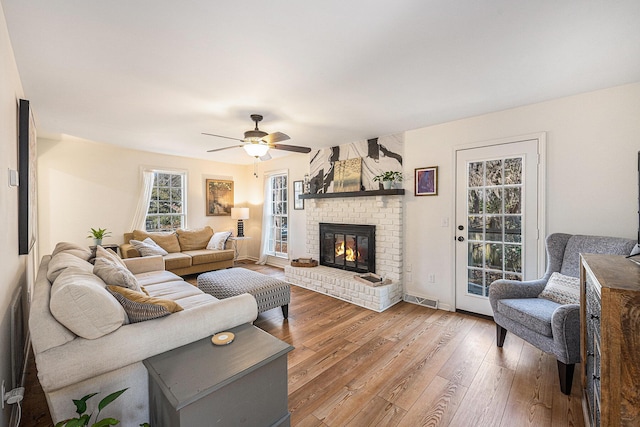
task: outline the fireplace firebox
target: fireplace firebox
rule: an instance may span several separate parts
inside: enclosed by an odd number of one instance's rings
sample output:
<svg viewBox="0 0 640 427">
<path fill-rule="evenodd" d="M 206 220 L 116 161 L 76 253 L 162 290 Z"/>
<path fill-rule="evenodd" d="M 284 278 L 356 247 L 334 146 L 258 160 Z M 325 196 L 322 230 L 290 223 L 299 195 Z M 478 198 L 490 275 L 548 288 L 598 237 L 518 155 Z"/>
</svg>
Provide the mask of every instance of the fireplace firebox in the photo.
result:
<svg viewBox="0 0 640 427">
<path fill-rule="evenodd" d="M 342 224 L 328 223 L 319 223 L 320 235 L 320 264 L 331 267 L 357 272 L 366 273 L 366 272 L 375 273 L 375 225 Z"/>
</svg>

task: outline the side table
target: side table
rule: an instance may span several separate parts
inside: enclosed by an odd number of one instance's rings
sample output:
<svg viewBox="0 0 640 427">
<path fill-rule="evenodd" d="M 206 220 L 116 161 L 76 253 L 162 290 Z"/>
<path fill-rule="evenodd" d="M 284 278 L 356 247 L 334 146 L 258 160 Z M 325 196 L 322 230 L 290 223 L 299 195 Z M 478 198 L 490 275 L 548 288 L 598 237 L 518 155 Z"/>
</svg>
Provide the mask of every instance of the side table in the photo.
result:
<svg viewBox="0 0 640 427">
<path fill-rule="evenodd" d="M 101 246 L 105 249 L 109 249 L 113 250 L 118 256 L 118 253 L 119 245 L 115 244 L 103 244 L 99 246 Z M 90 246 L 89 247 L 89 248 L 92 252 L 94 255 L 97 247 L 94 245 Z"/>
<path fill-rule="evenodd" d="M 154 426 L 256 426 L 290 426 L 290 415 L 288 408 L 287 377 L 287 355 L 294 347 L 249 324 L 245 324 L 229 330 L 235 334 L 235 340 L 227 346 L 214 346 L 209 337 L 149 358 L 143 362 L 149 373 L 149 390 L 150 424 Z"/>
<path fill-rule="evenodd" d="M 251 237 L 245 236 L 240 237 L 234 236 L 232 236 L 227 239 L 232 241 L 232 243 L 235 255 L 234 256 L 234 261 L 235 261 L 239 258 L 238 242 L 245 240 L 251 239 Z"/>
</svg>

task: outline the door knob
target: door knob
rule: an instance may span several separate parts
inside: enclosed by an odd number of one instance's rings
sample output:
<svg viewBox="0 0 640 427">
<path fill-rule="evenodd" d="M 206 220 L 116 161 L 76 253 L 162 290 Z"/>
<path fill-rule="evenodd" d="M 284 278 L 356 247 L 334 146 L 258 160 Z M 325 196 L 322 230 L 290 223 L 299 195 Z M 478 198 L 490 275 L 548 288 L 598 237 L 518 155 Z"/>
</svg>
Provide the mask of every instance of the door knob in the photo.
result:
<svg viewBox="0 0 640 427">
<path fill-rule="evenodd" d="M 463 236 L 460 236 L 456 239 L 460 242 L 463 242 L 465 240 Z"/>
</svg>

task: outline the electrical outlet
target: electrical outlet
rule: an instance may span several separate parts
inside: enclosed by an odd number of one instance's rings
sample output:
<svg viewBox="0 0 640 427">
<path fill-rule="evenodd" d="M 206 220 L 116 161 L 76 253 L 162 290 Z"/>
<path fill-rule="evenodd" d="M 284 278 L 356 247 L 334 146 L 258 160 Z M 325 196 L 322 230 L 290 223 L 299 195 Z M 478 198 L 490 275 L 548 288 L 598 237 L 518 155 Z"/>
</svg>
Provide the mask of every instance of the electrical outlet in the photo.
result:
<svg viewBox="0 0 640 427">
<path fill-rule="evenodd" d="M 406 266 L 406 270 L 407 272 L 411 272 L 412 270 L 412 265 L 411 263 L 407 263 Z"/>
<path fill-rule="evenodd" d="M 443 217 L 441 220 L 441 227 L 449 227 L 449 217 Z"/>
<path fill-rule="evenodd" d="M 435 283 L 435 274 L 432 273 L 428 275 L 428 282 L 431 283 Z"/>
</svg>

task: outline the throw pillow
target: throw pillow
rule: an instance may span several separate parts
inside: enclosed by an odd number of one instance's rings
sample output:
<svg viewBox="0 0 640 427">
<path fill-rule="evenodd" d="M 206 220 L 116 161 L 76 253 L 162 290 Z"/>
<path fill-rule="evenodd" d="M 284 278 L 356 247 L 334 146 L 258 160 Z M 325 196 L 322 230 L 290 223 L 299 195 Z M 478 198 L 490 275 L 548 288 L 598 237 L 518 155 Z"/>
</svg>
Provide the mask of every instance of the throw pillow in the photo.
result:
<svg viewBox="0 0 640 427">
<path fill-rule="evenodd" d="M 143 241 L 149 237 L 157 244 L 169 253 L 176 253 L 181 251 L 180 245 L 178 241 L 178 238 L 175 232 L 148 232 L 140 230 L 133 230 L 133 240 Z"/>
<path fill-rule="evenodd" d="M 142 241 L 134 240 L 130 240 L 130 244 L 134 246 L 134 247 L 143 257 L 148 256 L 161 255 L 163 256 L 168 254 L 168 252 L 158 245 L 149 237 Z"/>
<path fill-rule="evenodd" d="M 538 297 L 556 302 L 559 304 L 580 304 L 580 286 L 578 278 L 567 276 L 554 272 L 549 279 L 545 287 Z"/>
<path fill-rule="evenodd" d="M 114 285 L 134 290 L 140 292 L 140 286 L 135 277 L 128 269 L 117 264 L 106 258 L 97 258 L 93 269 L 93 273 L 102 279 L 107 285 Z"/>
<path fill-rule="evenodd" d="M 73 267 L 80 269 L 89 273 L 92 273 L 93 269 L 93 265 L 89 262 L 74 255 L 66 251 L 63 251 L 58 253 L 50 259 L 47 269 L 47 278 L 52 284 L 57 278 L 66 268 Z"/>
<path fill-rule="evenodd" d="M 86 261 L 88 261 L 92 256 L 92 251 L 87 247 L 81 246 L 73 243 L 65 242 L 59 242 L 54 249 L 52 253 L 52 257 L 62 252 L 66 252 L 71 254 Z"/>
<path fill-rule="evenodd" d="M 207 244 L 206 249 L 219 250 L 224 250 L 227 240 L 231 236 L 232 232 L 215 232 Z"/>
<path fill-rule="evenodd" d="M 118 255 L 110 249 L 106 249 L 101 246 L 97 246 L 96 251 L 96 258 L 103 258 L 109 260 L 109 261 L 126 269 L 126 265 Z"/>
<path fill-rule="evenodd" d="M 210 239 L 213 234 L 213 229 L 209 226 L 199 229 L 190 230 L 178 229 L 176 232 L 179 241 L 180 247 L 182 251 L 196 250 L 200 250 L 205 248 Z"/>
<path fill-rule="evenodd" d="M 59 322 L 75 334 L 86 339 L 95 339 L 117 330 L 125 321 L 125 312 L 123 308 L 106 290 L 104 282 L 93 274 L 74 267 L 69 267 L 60 274 L 52 286 L 49 306 L 51 313 Z"/>
<path fill-rule="evenodd" d="M 137 292 L 121 287 L 108 285 L 107 289 L 120 303 L 124 309 L 131 323 L 135 323 L 166 316 L 172 313 L 178 312 L 184 309 L 175 301 L 148 296 L 141 292 Z"/>
</svg>

